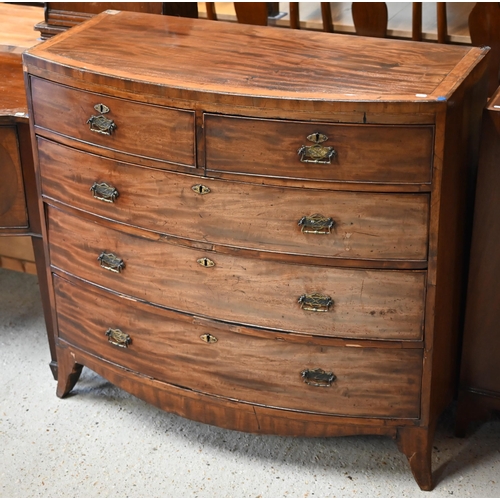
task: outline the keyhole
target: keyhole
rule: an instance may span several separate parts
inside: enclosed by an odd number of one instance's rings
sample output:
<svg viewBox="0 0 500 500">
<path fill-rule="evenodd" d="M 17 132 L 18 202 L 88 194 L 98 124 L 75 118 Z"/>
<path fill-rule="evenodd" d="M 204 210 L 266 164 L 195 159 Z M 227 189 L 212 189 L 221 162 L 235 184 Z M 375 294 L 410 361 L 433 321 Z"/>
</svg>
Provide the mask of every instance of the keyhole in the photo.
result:
<svg viewBox="0 0 500 500">
<path fill-rule="evenodd" d="M 202 266 L 206 268 L 215 266 L 215 263 L 211 260 L 205 257 L 206 258 L 201 258 L 196 261 Z"/>
</svg>

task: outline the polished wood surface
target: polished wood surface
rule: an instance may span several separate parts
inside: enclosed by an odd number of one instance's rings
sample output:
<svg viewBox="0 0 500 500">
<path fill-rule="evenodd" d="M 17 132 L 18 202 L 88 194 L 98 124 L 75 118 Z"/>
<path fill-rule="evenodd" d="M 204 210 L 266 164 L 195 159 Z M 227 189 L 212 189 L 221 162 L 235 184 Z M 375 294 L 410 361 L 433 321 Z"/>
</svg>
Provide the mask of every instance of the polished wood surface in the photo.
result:
<svg viewBox="0 0 500 500">
<path fill-rule="evenodd" d="M 160 239 L 157 243 L 146 242 L 125 233 L 118 233 L 119 228 L 107 228 L 49 208 L 48 215 L 48 238 L 53 266 L 83 279 L 143 300 L 185 312 L 238 323 L 270 328 L 282 331 L 349 338 L 408 340 L 421 340 L 424 308 L 424 287 L 425 273 L 416 271 L 404 272 L 358 270 L 295 265 L 237 257 L 163 243 L 159 235 L 144 235 L 145 238 Z M 301 308 L 298 299 L 303 295 L 317 292 L 330 296 L 334 302 L 329 312 L 314 313 Z M 119 273 L 107 271 L 100 266 L 97 259 L 102 252 L 111 253 L 124 260 L 124 269 Z M 204 268 L 196 261 L 203 258 L 214 260 L 214 268 Z M 238 273 L 239 269 L 245 270 L 244 276 Z"/>
<path fill-rule="evenodd" d="M 222 245 L 271 252 L 339 259 L 392 260 L 392 266 L 397 267 L 407 261 L 421 261 L 423 268 L 427 259 L 428 237 L 428 194 L 349 193 L 344 191 L 302 190 L 214 180 L 200 182 L 198 177 L 137 167 L 95 156 L 39 138 L 38 145 L 40 164 L 45 173 L 42 182 L 42 194 L 50 199 L 127 224 L 135 225 L 180 238 L 188 235 L 191 239 L 217 241 Z M 299 223 L 301 219 L 318 213 L 333 220 L 333 227 L 324 234 L 309 234 L 303 232 Z M 97 200 L 89 189 L 97 182 L 105 182 L 119 193 L 114 202 Z M 195 186 L 205 186 L 211 191 L 205 195 L 201 195 Z M 197 219 L 192 217 L 193 212 L 201 214 Z"/>
<path fill-rule="evenodd" d="M 307 337 L 288 341 L 283 337 L 262 337 L 228 331 L 224 324 L 193 324 L 189 317 L 174 314 L 141 304 L 133 311 L 120 297 L 101 294 L 96 290 L 72 285 L 57 277 L 56 282 L 56 297 L 61 338 L 70 343 L 127 368 L 162 381 L 185 387 L 197 387 L 204 393 L 287 409 L 356 416 L 407 418 L 416 418 L 419 412 L 419 384 L 421 373 L 421 352 L 417 349 L 355 349 L 324 344 L 320 347 L 308 344 Z M 317 386 L 305 384 L 301 374 L 304 370 L 319 368 L 334 372 L 337 382 L 330 386 Z M 105 334 L 110 325 L 130 335 L 131 343 L 127 348 L 118 349 L 109 342 Z M 217 345 L 205 344 L 199 337 L 208 333 L 217 339 Z M 92 315 L 82 319 L 79 313 L 83 309 L 92 311 Z"/>
<path fill-rule="evenodd" d="M 35 113 L 32 129 L 36 139 L 36 166 L 42 182 L 51 278 L 53 311 L 61 319 L 56 346 L 61 360 L 57 394 L 63 398 L 75 386 L 82 364 L 90 367 L 124 389 L 164 409 L 208 423 L 246 431 L 296 435 L 381 434 L 397 440 L 421 489 L 433 488 L 431 461 L 432 439 L 437 417 L 453 398 L 456 386 L 456 364 L 464 288 L 470 186 L 474 181 L 481 111 L 486 99 L 486 49 L 374 39 L 255 26 L 125 13 L 105 13 L 24 54 L 31 109 L 51 109 L 50 100 L 60 103 L 59 118 L 77 113 L 85 92 L 118 102 L 120 110 L 156 107 L 193 115 L 193 133 L 183 128 L 162 140 L 167 152 L 180 140 L 194 148 L 193 166 L 158 154 L 159 134 L 150 130 L 151 140 L 119 142 L 120 120 L 111 135 L 102 137 L 90 131 L 83 141 L 76 122 L 68 128 Z M 338 256 L 334 231 L 329 234 L 302 234 L 296 219 L 310 205 L 310 214 L 335 210 L 343 242 Z M 147 333 L 160 315 L 160 350 L 174 353 L 179 369 L 169 376 L 149 349 L 135 350 L 154 341 Z M 297 152 L 308 138 L 334 148 L 330 163 L 303 163 Z M 127 348 L 109 345 L 99 313 L 104 308 L 128 311 L 112 317 L 115 328 L 123 329 Z M 89 182 L 107 182 L 124 193 L 108 204 L 91 196 Z M 219 380 L 184 373 L 186 352 Z M 365 390 L 382 377 L 395 383 L 381 384 L 381 398 L 368 397 Z M 86 341 L 73 316 L 77 303 L 83 307 Z M 116 255 L 115 271 L 101 267 L 102 253 Z M 333 388 L 333 402 L 321 400 L 313 390 Z M 246 368 L 246 376 L 231 376 L 239 359 Z M 135 123 L 148 124 L 140 112 L 131 112 Z M 144 184 L 144 199 L 133 185 L 133 178 Z M 343 386 L 353 398 L 351 403 L 335 390 Z M 413 243 L 407 236 L 405 218 L 412 226 Z M 53 93 L 39 92 L 42 78 Z M 94 292 L 110 307 L 95 305 Z M 205 353 L 214 355 L 206 365 L 199 360 Z M 358 232 L 346 239 L 351 222 Z M 139 331 L 135 347 L 132 320 Z M 294 236 L 286 239 L 292 221 Z"/>
<path fill-rule="evenodd" d="M 267 120 L 254 120 L 208 114 L 203 118 L 206 134 L 206 167 L 209 172 L 228 171 L 273 177 L 279 175 L 290 178 L 358 182 L 401 183 L 430 183 L 431 177 L 433 127 L 413 127 L 334 125 L 330 123 L 290 122 Z M 320 145 L 333 148 L 336 154 L 327 164 L 317 164 L 298 162 L 299 150 L 303 145 L 311 146 L 315 143 L 307 138 L 312 134 L 323 134 L 329 139 Z M 232 148 L 228 148 L 226 143 L 237 144 Z"/>
<path fill-rule="evenodd" d="M 144 144 L 148 143 L 147 156 L 165 161 L 195 166 L 195 121 L 193 112 L 156 106 L 150 106 L 86 92 L 81 92 L 65 87 L 57 86 L 40 79 L 32 79 L 31 87 L 35 103 L 33 110 L 33 117 L 38 127 L 69 136 L 79 141 L 95 143 L 108 149 L 122 151 L 138 155 L 144 152 Z M 116 130 L 110 136 L 94 131 L 88 121 L 94 116 L 104 116 L 115 124 Z M 103 115 L 93 107 L 102 103 L 110 109 Z M 73 102 L 79 102 L 80 106 L 76 109 L 71 108 Z"/>
<path fill-rule="evenodd" d="M 177 89 L 182 89 L 183 98 L 214 98 L 214 94 L 268 99 L 293 100 L 299 94 L 306 106 L 318 101 L 339 100 L 354 103 L 362 98 L 372 101 L 384 98 L 389 101 L 426 102 L 449 97 L 456 84 L 454 71 L 470 72 L 475 61 L 485 53 L 483 49 L 442 45 L 422 45 L 415 42 L 405 44 L 406 51 L 401 52 L 397 41 L 385 39 L 370 39 L 368 44 L 365 38 L 344 36 L 329 37 L 322 33 L 296 32 L 290 38 L 290 33 L 266 27 L 236 25 L 229 23 L 208 23 L 204 20 L 155 16 L 149 18 L 148 38 L 142 35 L 140 17 L 124 12 L 118 15 L 97 16 L 85 24 L 85 30 L 77 26 L 70 36 L 65 34 L 27 52 L 25 56 L 27 62 L 39 59 L 39 75 L 49 74 L 61 64 L 66 65 L 65 77 L 80 79 L 93 72 L 105 72 L 108 76 L 108 85 L 121 90 L 129 89 L 131 80 L 168 86 L 164 91 L 170 95 Z M 129 39 L 130 51 L 120 49 L 120 60 L 108 49 L 107 37 L 102 37 L 100 24 L 105 22 L 108 34 L 125 26 L 133 33 L 141 33 Z M 238 48 L 252 46 L 253 50 L 240 58 Z M 363 53 L 365 57 L 352 62 L 351 53 Z M 164 41 L 151 47 L 148 42 L 150 37 Z M 148 57 L 134 59 L 132 54 L 148 54 Z M 303 47 L 305 59 L 301 59 L 299 47 Z M 206 38 L 212 40 L 209 48 L 204 42 Z M 229 70 L 232 76 L 230 82 L 225 75 Z M 423 65 L 428 69 L 424 78 L 422 70 Z M 307 61 L 307 72 L 301 63 Z M 275 58 L 278 51 L 282 57 Z"/>
<path fill-rule="evenodd" d="M 18 50 L 13 50 L 9 47 L 0 47 L 0 71 L 2 75 L 0 79 L 0 236 L 9 236 L 2 239 L 0 246 L 0 265 L 14 270 L 33 273 L 38 275 L 51 356 L 50 366 L 54 375 L 57 376 L 55 340 L 49 295 L 45 256 L 41 237 L 42 227 L 32 151 L 21 55 Z M 31 246 L 28 242 L 27 238 L 31 238 Z"/>
<path fill-rule="evenodd" d="M 470 422 L 487 419 L 492 410 L 500 410 L 500 329 L 499 325 L 500 313 L 500 295 L 498 291 L 498 283 L 500 276 L 500 225 L 498 221 L 498 213 L 500 209 L 500 170 L 498 160 L 500 152 L 500 90 L 497 90 L 485 109 L 483 121 L 481 151 L 478 175 L 467 298 L 467 304 L 463 346 L 459 400 L 457 415 L 457 434 L 464 435 Z"/>
</svg>

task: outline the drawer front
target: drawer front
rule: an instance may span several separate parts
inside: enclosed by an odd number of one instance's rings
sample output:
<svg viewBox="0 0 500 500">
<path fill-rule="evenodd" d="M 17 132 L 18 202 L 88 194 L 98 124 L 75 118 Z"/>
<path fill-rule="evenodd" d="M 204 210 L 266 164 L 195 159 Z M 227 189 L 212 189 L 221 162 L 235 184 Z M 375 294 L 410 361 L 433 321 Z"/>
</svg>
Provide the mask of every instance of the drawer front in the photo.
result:
<svg viewBox="0 0 500 500">
<path fill-rule="evenodd" d="M 0 228 L 22 228 L 28 226 L 28 220 L 25 195 L 24 190 L 24 184 L 21 167 L 16 129 L 9 126 L 0 126 Z"/>
<path fill-rule="evenodd" d="M 38 137 L 40 167 L 42 172 L 42 190 L 44 195 L 84 210 L 122 222 L 190 239 L 265 251 L 335 258 L 426 261 L 427 256 L 429 199 L 428 194 L 383 194 L 283 188 L 196 178 L 192 176 L 133 166 L 85 153 Z M 90 187 L 102 184 L 114 194 L 107 196 L 98 192 L 93 196 Z M 208 193 L 200 195 L 201 185 L 209 189 Z"/>
<path fill-rule="evenodd" d="M 42 80 L 37 78 L 31 78 L 32 98 L 35 125 L 80 141 L 97 145 L 107 149 L 144 157 L 191 166 L 195 166 L 195 125 L 194 112 L 139 103 L 74 89 Z M 111 120 L 115 127 L 108 136 L 109 129 L 99 132 L 99 122 L 96 118 L 102 115 L 107 120 Z M 110 111 L 102 114 L 93 107 L 103 103 Z M 93 122 L 88 121 L 95 117 Z"/>
<path fill-rule="evenodd" d="M 54 280 L 58 315 L 59 336 L 70 343 L 107 360 L 150 377 L 199 391 L 251 403 L 289 409 L 340 415 L 376 417 L 415 418 L 419 416 L 420 385 L 422 365 L 422 354 L 420 349 L 365 349 L 314 345 L 310 343 L 278 340 L 272 335 L 268 337 L 237 334 L 211 326 L 207 328 L 189 318 L 143 304 L 131 302 L 110 294 L 104 295 L 95 290 L 74 285 L 55 276 Z M 201 340 L 203 335 L 210 335 L 211 344 Z M 317 372 L 321 368 L 327 375 Z"/>
<path fill-rule="evenodd" d="M 421 339 L 424 309 L 425 271 L 381 271 L 296 265 L 201 251 L 170 244 L 163 241 L 151 241 L 107 228 L 95 222 L 81 220 L 56 209 L 49 208 L 49 241 L 51 261 L 53 265 L 89 281 L 117 291 L 178 310 L 238 323 L 286 331 L 336 337 L 411 340 Z M 104 253 L 110 253 L 123 262 L 123 268 L 118 272 L 103 269 L 97 258 Z"/>
<path fill-rule="evenodd" d="M 206 146 L 206 170 L 265 176 L 330 181 L 374 182 L 383 183 L 430 183 L 433 145 L 433 127 L 427 126 L 343 125 L 319 123 L 252 119 L 205 114 Z M 315 152 L 321 147 L 330 148 L 335 152 L 331 158 L 326 157 L 331 153 L 331 149 L 324 152 L 326 156 L 322 156 Z M 303 146 L 317 146 L 314 150 L 304 150 Z M 327 163 L 313 163 L 317 160 Z"/>
</svg>

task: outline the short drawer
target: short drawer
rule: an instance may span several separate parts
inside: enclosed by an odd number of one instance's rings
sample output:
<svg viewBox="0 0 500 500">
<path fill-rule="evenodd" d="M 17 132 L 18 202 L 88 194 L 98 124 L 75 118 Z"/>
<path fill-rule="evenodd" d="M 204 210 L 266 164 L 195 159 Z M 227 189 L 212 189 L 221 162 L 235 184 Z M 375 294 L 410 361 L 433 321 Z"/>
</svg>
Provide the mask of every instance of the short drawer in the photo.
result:
<svg viewBox="0 0 500 500">
<path fill-rule="evenodd" d="M 27 211 L 23 177 L 20 158 L 17 133 L 15 127 L 9 126 L 0 126 L 0 228 L 26 228 L 28 225 L 28 216 Z"/>
<path fill-rule="evenodd" d="M 44 195 L 92 213 L 125 223 L 189 239 L 263 251 L 323 257 L 356 259 L 425 261 L 427 257 L 429 204 L 429 194 L 396 194 L 352 192 L 283 188 L 200 178 L 187 175 L 134 166 L 93 155 L 38 138 L 39 158 L 42 175 L 42 191 Z"/>
<path fill-rule="evenodd" d="M 433 126 L 358 125 L 300 122 L 244 118 L 210 114 L 205 114 L 206 154 L 206 170 L 260 176 L 333 181 L 392 183 L 430 183 L 433 151 Z M 328 148 L 322 155 L 318 148 Z M 307 145 L 316 148 L 306 150 Z"/>
<path fill-rule="evenodd" d="M 266 406 L 319 413 L 371 417 L 418 418 L 422 364 L 421 349 L 356 348 L 316 345 L 309 340 L 287 340 L 287 336 L 239 334 L 212 325 L 208 327 L 188 317 L 143 304 L 135 303 L 111 294 L 103 294 L 91 288 L 80 287 L 54 276 L 59 337 L 85 351 L 147 376 L 201 392 Z"/>
<path fill-rule="evenodd" d="M 31 84 L 34 119 L 35 127 L 46 129 L 85 143 L 101 146 L 105 155 L 107 150 L 123 152 L 133 155 L 189 166 L 195 166 L 195 125 L 194 112 L 145 104 L 88 92 L 71 88 L 32 77 Z M 109 111 L 98 109 L 103 104 Z"/>
<path fill-rule="evenodd" d="M 286 331 L 347 338 L 418 340 L 422 338 L 425 288 L 425 271 L 395 271 L 354 269 L 290 264 L 197 250 L 167 243 L 152 232 L 150 240 L 109 228 L 92 221 L 87 221 L 53 208 L 48 209 L 50 258 L 52 265 L 89 281 L 131 296 L 177 310 L 232 322 Z"/>
</svg>

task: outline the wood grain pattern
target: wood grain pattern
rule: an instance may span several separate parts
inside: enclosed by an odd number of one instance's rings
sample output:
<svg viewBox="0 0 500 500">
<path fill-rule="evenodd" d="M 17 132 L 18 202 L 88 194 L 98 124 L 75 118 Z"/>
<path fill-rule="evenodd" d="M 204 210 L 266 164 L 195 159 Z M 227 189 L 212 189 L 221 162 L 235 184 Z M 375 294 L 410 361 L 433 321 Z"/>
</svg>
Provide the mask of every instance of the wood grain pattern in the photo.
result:
<svg viewBox="0 0 500 500">
<path fill-rule="evenodd" d="M 35 104 L 33 116 L 37 127 L 48 129 L 83 142 L 96 143 L 105 149 L 124 151 L 133 155 L 140 155 L 165 161 L 178 163 L 190 166 L 195 166 L 194 112 L 141 104 L 81 91 L 53 84 L 40 79 L 32 79 L 31 86 Z M 116 123 L 116 128 L 110 136 L 91 131 L 87 121 L 90 117 L 100 115 L 93 105 L 104 104 L 111 110 L 104 116 Z"/>
<path fill-rule="evenodd" d="M 193 250 L 162 242 L 147 241 L 49 208 L 49 240 L 52 263 L 55 267 L 107 288 L 154 303 L 178 310 L 233 322 L 287 331 L 337 337 L 371 339 L 417 340 L 422 338 L 425 272 L 352 270 L 280 263 Z M 301 309 L 298 300 L 301 294 L 320 293 L 331 296 L 335 303 L 329 312 L 312 312 Z M 97 259 L 101 252 L 111 252 L 124 261 L 125 268 L 120 274 L 101 269 Z M 197 263 L 197 259 L 208 257 L 216 263 L 213 268 L 204 268 Z"/>
<path fill-rule="evenodd" d="M 16 128 L 13 126 L 0 126 L 0 229 L 13 227 L 20 228 L 28 228 L 28 218 L 20 158 L 17 140 Z"/>
<path fill-rule="evenodd" d="M 409 126 L 338 125 L 330 123 L 316 123 L 249 119 L 208 114 L 204 118 L 206 133 L 206 171 L 224 171 L 274 177 L 353 182 L 408 183 L 429 183 L 431 178 L 433 127 Z M 329 139 L 320 145 L 334 148 L 336 153 L 329 164 L 301 163 L 298 151 L 301 146 L 312 146 L 314 142 L 307 140 L 308 135 L 318 133 L 323 134 Z"/>
<path fill-rule="evenodd" d="M 100 293 L 92 288 L 77 287 L 55 276 L 59 337 L 93 354 L 150 377 L 182 387 L 196 387 L 198 391 L 235 400 L 280 408 L 341 415 L 380 417 L 415 418 L 419 413 L 420 375 L 422 366 L 421 351 L 417 349 L 367 349 L 317 346 L 313 343 L 301 344 L 286 342 L 286 336 L 278 338 L 271 334 L 267 338 L 231 333 L 221 328 L 208 328 L 193 323 L 191 318 L 163 312 L 150 306 L 133 303 L 125 299 Z M 304 383 L 300 372 L 319 367 L 332 372 L 337 377 L 330 387 L 315 387 Z M 117 328 L 131 336 L 131 344 L 126 348 L 117 347 L 109 343 L 105 334 L 107 328 Z M 199 338 L 208 332 L 219 340 L 214 344 L 207 344 Z M 92 311 L 82 319 L 80 310 Z"/>
<path fill-rule="evenodd" d="M 30 78 L 46 79 L 54 89 L 71 86 L 76 94 L 108 95 L 135 108 L 179 108 L 193 115 L 193 138 L 198 170 L 174 160 L 168 164 L 147 152 L 148 143 L 112 150 L 90 137 L 85 142 L 34 124 L 33 133 L 40 135 L 41 166 L 52 272 L 79 287 L 95 287 L 111 301 L 132 306 L 123 316 L 138 327 L 140 343 L 150 338 L 150 329 L 138 323 L 159 313 L 178 333 L 172 343 L 166 330 L 160 335 L 178 356 L 175 363 L 197 365 L 190 355 L 204 355 L 190 340 L 191 328 L 181 328 L 182 318 L 195 330 L 221 337 L 211 353 L 225 352 L 224 359 L 211 358 L 206 366 L 221 378 L 207 382 L 178 368 L 176 385 L 121 368 L 105 359 L 95 342 L 89 354 L 73 318 L 80 295 L 59 296 L 69 312 L 56 349 L 64 359 L 58 393 L 62 397 L 70 391 L 80 364 L 86 364 L 130 392 L 179 415 L 239 430 L 295 435 L 325 435 L 369 432 L 396 437 L 421 489 L 432 489 L 432 435 L 438 416 L 453 397 L 471 188 L 474 184 L 480 112 L 486 100 L 487 50 L 282 30 L 156 16 L 151 23 L 141 14 L 111 13 L 101 15 L 24 54 L 32 109 L 52 97 L 30 88 Z M 281 394 L 280 373 L 294 371 L 307 360 L 323 365 L 324 353 L 337 360 L 346 377 L 362 377 L 351 388 L 363 409 L 361 417 L 347 401 L 342 414 L 322 415 L 320 399 L 308 398 L 314 412 L 303 408 L 296 379 L 286 379 L 290 394 Z M 322 242 L 307 255 L 305 235 L 299 234 L 287 251 L 287 221 L 296 219 L 295 211 L 316 203 L 330 211 L 342 207 L 349 218 L 336 217 L 363 230 L 355 250 L 361 256 L 373 249 L 378 258 L 328 257 L 328 245 Z M 127 178 L 121 205 L 93 209 L 78 186 L 103 170 L 115 183 Z M 400 413 L 385 406 L 396 399 L 388 386 L 377 406 L 354 387 L 368 387 L 371 382 L 351 369 L 356 360 L 370 376 L 388 372 L 394 389 L 407 383 L 410 396 Z M 301 165 L 296 152 L 310 133 L 325 133 L 339 154 L 327 173 L 317 165 Z M 325 313 L 301 309 L 298 297 L 315 292 L 330 297 L 333 303 Z M 114 253 L 125 262 L 121 274 L 102 269 L 97 258 L 102 251 Z M 282 408 L 253 403 L 262 384 L 281 399 Z M 248 357 L 242 357 L 250 375 L 232 384 L 238 351 L 248 342 Z M 149 215 L 132 188 L 136 170 L 148 192 Z M 210 184 L 211 194 L 193 198 L 190 179 Z M 137 370 L 146 370 L 149 355 L 160 371 L 159 360 L 149 352 L 132 360 Z M 412 221 L 416 242 L 404 241 L 403 219 Z M 420 260 L 408 260 L 407 243 L 422 251 Z M 112 352 L 113 359 L 126 365 L 125 351 Z M 368 228 L 381 237 L 371 249 Z M 91 329 L 96 318 L 91 314 L 81 321 Z M 277 336 L 283 339 L 283 351 L 274 348 Z M 230 399 L 239 391 L 249 403 Z M 194 387 L 179 387 L 188 375 Z M 59 156 L 65 157 L 73 165 L 67 169 Z M 68 107 L 76 106 L 76 99 L 65 99 Z M 158 227 L 161 220 L 174 235 Z M 216 393 L 215 386 L 222 387 L 224 398 Z M 62 144 L 53 148 L 47 140 Z"/>
<path fill-rule="evenodd" d="M 360 37 L 296 31 L 291 38 L 288 31 L 264 27 L 217 23 L 199 19 L 173 18 L 166 16 L 155 16 L 148 20 L 148 37 L 143 37 L 141 17 L 132 13 L 121 12 L 115 15 L 102 14 L 89 21 L 84 28 L 78 25 L 72 33 L 50 40 L 40 48 L 31 49 L 24 56 L 26 61 L 36 58 L 38 64 L 65 64 L 70 75 L 74 66 L 85 73 L 107 73 L 117 88 L 123 87 L 125 81 L 145 81 L 194 92 L 193 97 L 208 92 L 246 96 L 312 99 L 320 101 L 339 100 L 380 99 L 414 101 L 416 94 L 427 94 L 433 101 L 439 96 L 448 97 L 453 90 L 454 79 L 446 78 L 460 62 L 471 68 L 478 56 L 483 53 L 482 49 L 429 44 L 424 47 L 417 42 L 407 42 L 402 53 L 399 42 L 386 39 L 365 39 Z M 118 44 L 110 53 L 108 39 L 117 35 L 124 42 L 123 31 L 129 33 L 125 43 Z M 101 26 L 105 26 L 106 36 L 101 35 Z M 151 45 L 150 38 L 162 42 Z M 72 73 L 78 80 L 83 74 Z M 441 85 L 439 95 L 433 92 Z M 422 66 L 427 68 L 424 76 Z"/>
<path fill-rule="evenodd" d="M 428 194 L 394 194 L 362 193 L 320 190 L 300 190 L 222 181 L 138 167 L 91 155 L 38 138 L 38 146 L 42 176 L 42 192 L 45 196 L 98 215 L 129 224 L 189 239 L 263 251 L 334 258 L 427 261 L 429 200 Z M 310 216 L 319 213 L 333 219 L 335 224 L 330 234 L 307 234 L 302 232 L 298 223 L 303 216 Z M 105 182 L 117 189 L 119 196 L 113 203 L 99 201 L 93 197 L 90 188 L 95 182 Z M 203 196 L 191 189 L 200 183 L 209 188 L 211 192 Z"/>
</svg>

